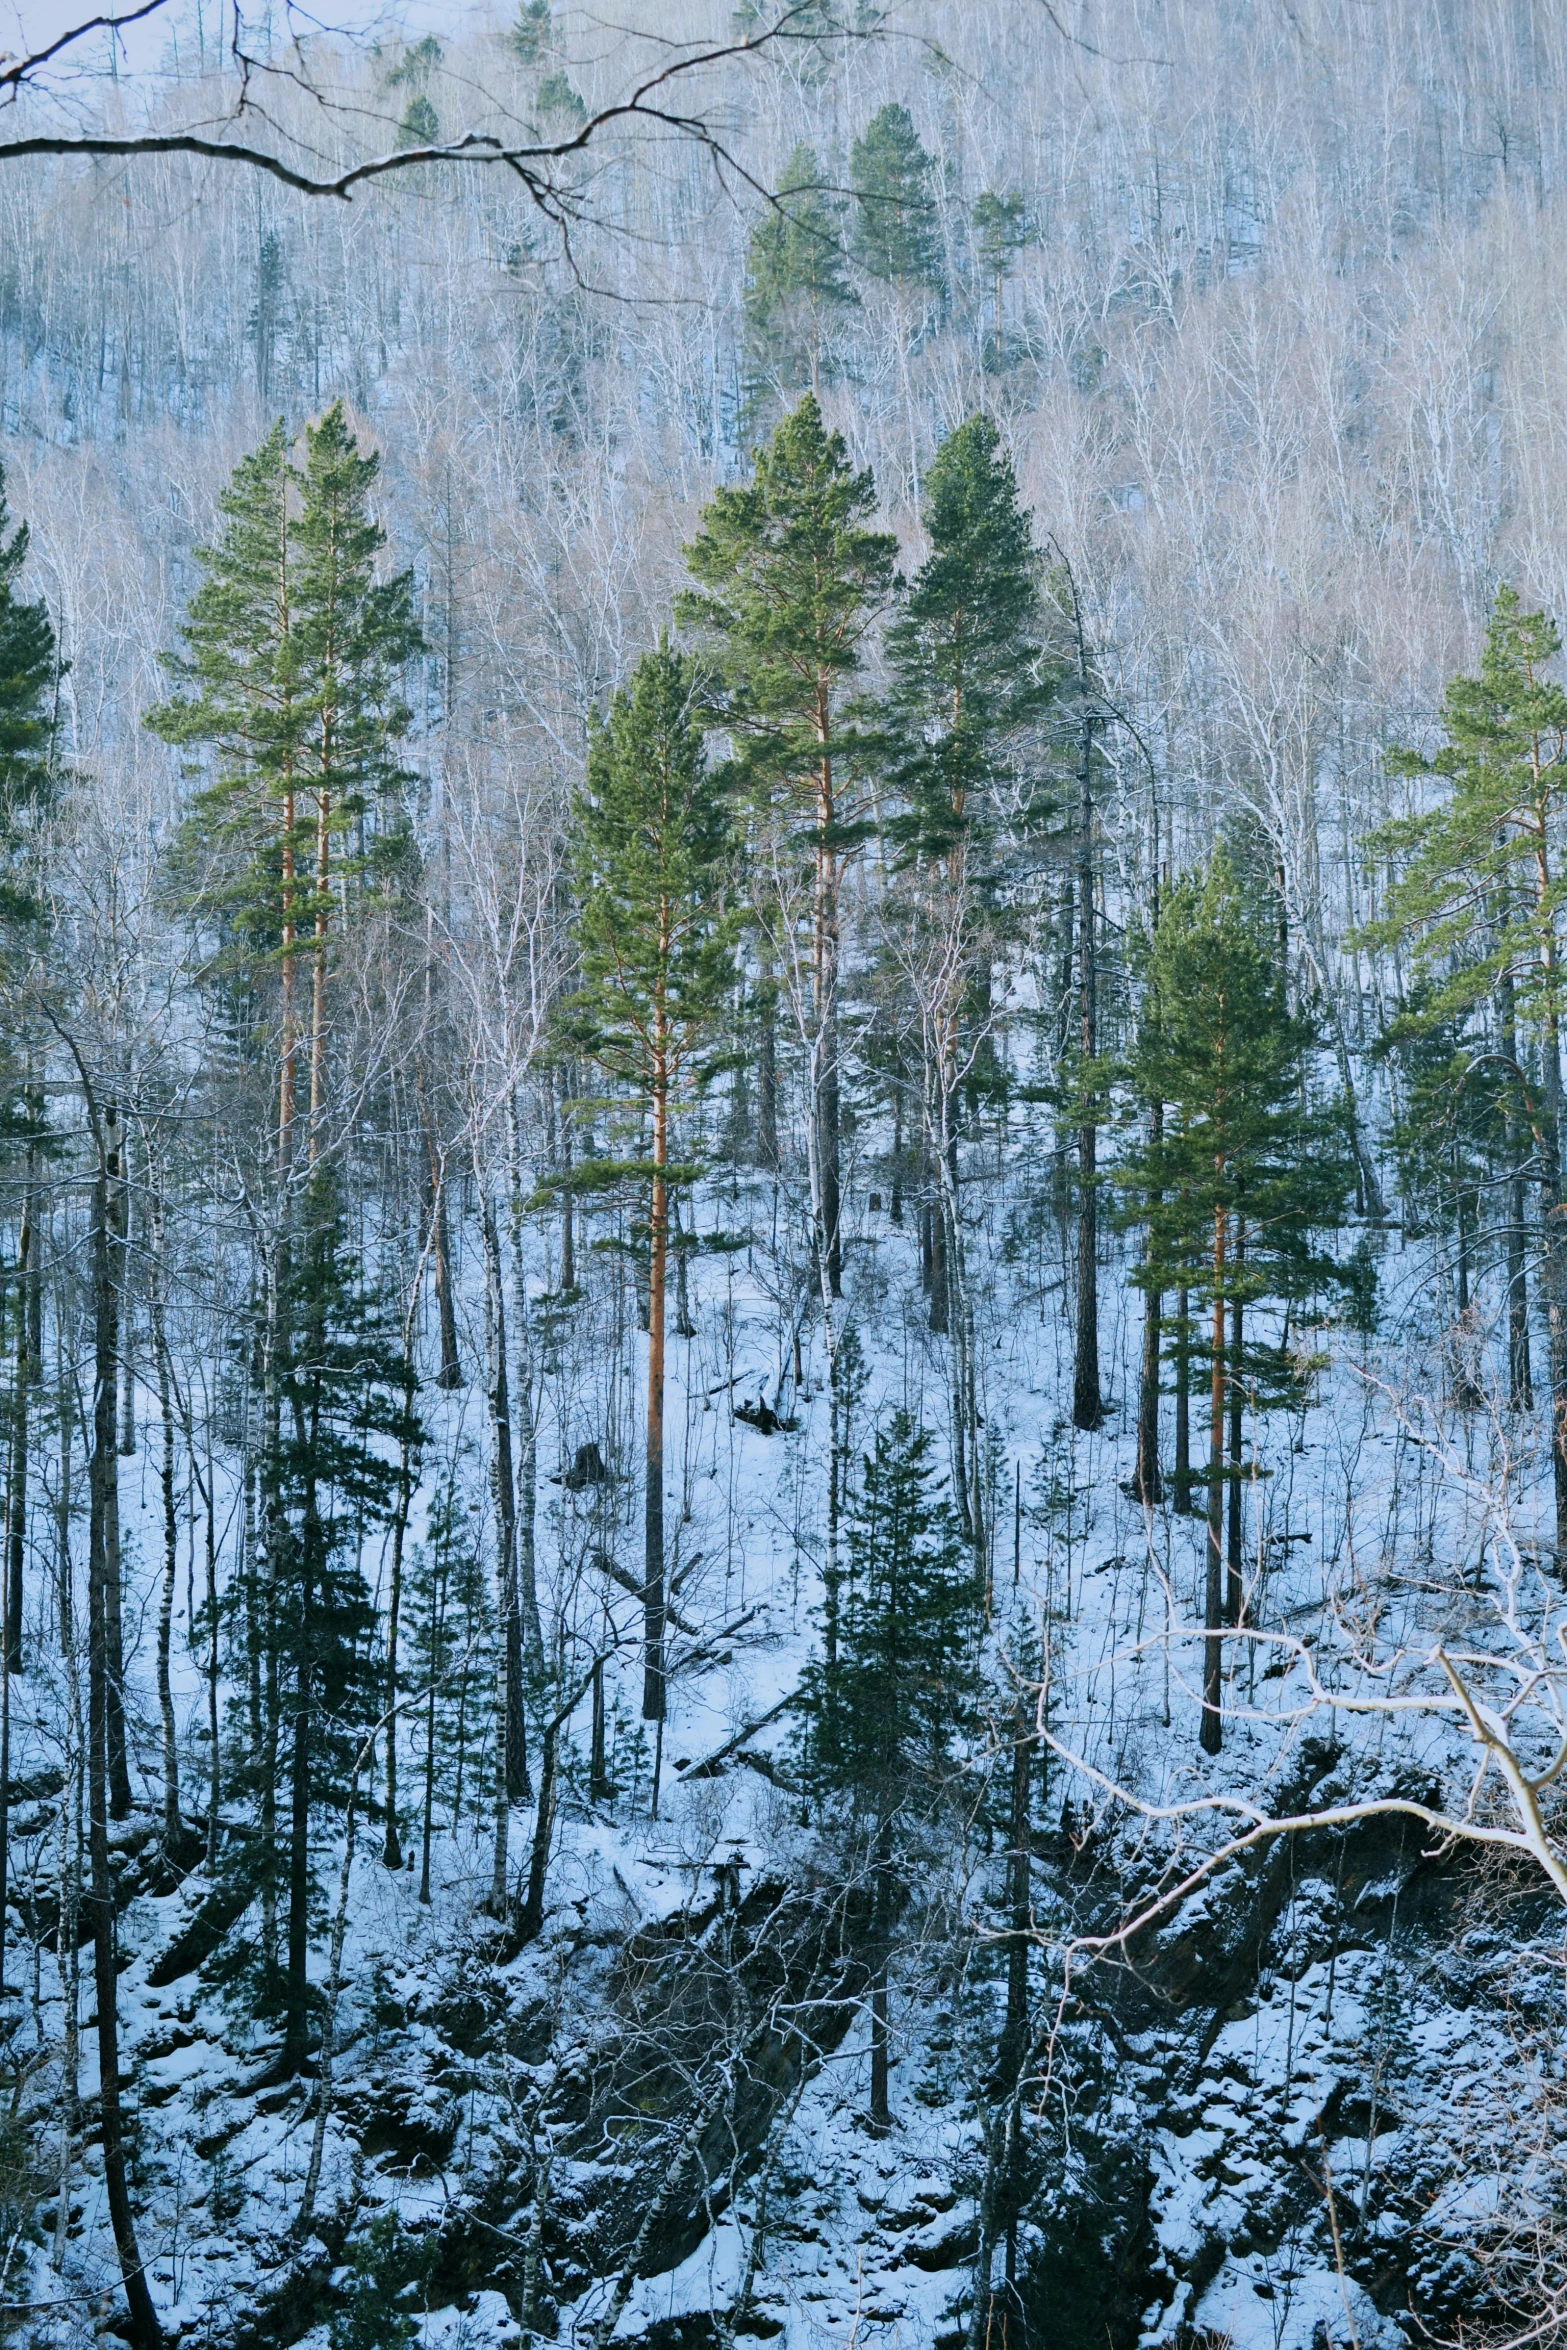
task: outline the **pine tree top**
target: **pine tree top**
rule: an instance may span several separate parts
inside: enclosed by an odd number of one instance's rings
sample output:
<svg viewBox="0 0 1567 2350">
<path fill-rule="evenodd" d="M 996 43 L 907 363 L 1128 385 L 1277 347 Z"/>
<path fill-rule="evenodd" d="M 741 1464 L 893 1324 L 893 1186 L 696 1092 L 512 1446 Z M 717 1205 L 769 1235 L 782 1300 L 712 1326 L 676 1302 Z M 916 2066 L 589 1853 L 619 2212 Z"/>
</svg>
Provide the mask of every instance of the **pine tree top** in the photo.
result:
<svg viewBox="0 0 1567 2350">
<path fill-rule="evenodd" d="M 944 280 L 943 256 L 930 184 L 935 159 L 923 148 L 907 107 L 891 102 L 878 111 L 851 149 L 851 178 L 857 209 L 853 255 L 867 274 L 889 284 L 939 290 Z"/>
</svg>

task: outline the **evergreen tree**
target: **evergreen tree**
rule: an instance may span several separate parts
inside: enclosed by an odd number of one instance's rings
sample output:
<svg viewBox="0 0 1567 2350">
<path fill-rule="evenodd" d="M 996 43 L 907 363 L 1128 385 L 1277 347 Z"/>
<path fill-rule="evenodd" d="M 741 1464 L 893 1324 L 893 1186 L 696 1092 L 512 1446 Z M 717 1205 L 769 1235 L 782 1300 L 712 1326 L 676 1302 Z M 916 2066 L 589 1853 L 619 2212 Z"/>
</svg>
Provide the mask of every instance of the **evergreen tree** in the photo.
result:
<svg viewBox="0 0 1567 2350">
<path fill-rule="evenodd" d="M 312 982 L 309 1061 L 309 1110 L 312 1151 L 320 1145 L 326 1081 L 328 934 L 337 899 L 336 878 L 363 877 L 396 864 L 407 836 L 397 797 L 409 779 L 397 753 L 412 716 L 398 689 L 399 673 L 425 646 L 413 609 L 411 572 L 379 576 L 387 535 L 369 508 L 380 465 L 379 454 L 361 455 L 339 401 L 304 436 L 304 463 L 296 477 L 300 509 L 295 527 L 290 650 L 302 721 L 301 767 L 313 836 L 312 883 L 309 899 Z M 373 810 L 383 814 L 381 835 L 368 834 L 369 850 L 344 851 L 345 840 L 364 839 Z"/>
<path fill-rule="evenodd" d="M 16 587 L 28 555 L 29 533 L 23 522 L 9 536 L 4 471 L 0 467 L 0 924 L 31 923 L 37 912 L 36 897 L 20 866 L 29 818 L 44 811 L 52 795 L 53 700 L 57 674 L 57 641 L 43 600 L 23 601 Z"/>
<path fill-rule="evenodd" d="M 950 1331 L 954 1388 L 954 1473 L 958 1508 L 981 1558 L 985 1548 L 978 1456 L 978 1412 L 958 1194 L 956 1096 L 975 1055 L 964 1039 L 965 1012 L 988 997 L 998 823 L 1008 785 L 1027 801 L 1018 766 L 1029 729 L 1051 703 L 1055 675 L 1039 640 L 1038 562 L 1010 463 L 991 419 L 979 415 L 956 429 L 939 450 L 927 477 L 925 515 L 931 548 L 887 634 L 889 778 L 904 807 L 887 828 L 913 867 L 910 906 L 926 947 L 912 959 L 924 976 L 926 1141 L 941 1215 L 943 1280 L 932 1311 Z"/>
<path fill-rule="evenodd" d="M 306 1243 L 293 1267 L 280 1321 L 286 1336 L 279 1369 L 280 1439 L 274 1468 L 274 1639 L 290 1732 L 284 2062 L 295 2070 L 306 2060 L 308 2024 L 307 1962 L 314 1879 L 311 1845 L 313 1807 L 323 1800 L 343 1801 L 357 1749 L 382 1710 L 383 1679 L 374 1656 L 375 1613 L 357 1558 L 365 1536 L 391 1519 L 399 1497 L 401 1447 L 423 1440 L 412 1403 L 417 1381 L 364 1282 L 346 1237 L 335 1181 L 323 1168 L 311 1182 L 305 1219 Z"/>
<path fill-rule="evenodd" d="M 759 346 L 792 366 L 803 348 L 813 389 L 818 384 L 823 323 L 828 312 L 852 305 L 857 299 L 845 276 L 837 207 L 823 194 L 819 161 L 808 144 L 795 147 L 770 207 L 752 228 L 747 254 L 745 309 L 752 336 Z"/>
<path fill-rule="evenodd" d="M 640 660 L 629 687 L 614 695 L 607 720 L 591 733 L 586 786 L 576 803 L 580 985 L 570 1004 L 574 1044 L 631 1091 L 650 1119 L 648 1380 L 646 1432 L 644 1717 L 661 1723 L 664 1717 L 664 1362 L 671 1122 L 723 1011 L 734 974 L 735 919 L 724 898 L 729 862 L 729 820 L 724 794 L 706 756 L 697 716 L 694 671 L 663 642 Z"/>
<path fill-rule="evenodd" d="M 1040 642 L 1039 562 L 1012 468 L 993 420 L 980 414 L 956 429 L 940 447 L 925 480 L 924 520 L 931 546 L 886 637 L 894 777 L 910 811 L 895 829 L 904 843 L 925 857 L 941 857 L 994 831 L 999 791 L 1015 780 L 1024 730 L 1044 713 L 1055 692 L 1057 669 Z"/>
<path fill-rule="evenodd" d="M 278 1155 L 281 1172 L 291 1165 L 301 1027 L 305 1028 L 313 1132 L 324 1104 L 328 933 L 338 901 L 335 881 L 391 861 L 403 836 L 394 802 L 405 778 L 395 752 L 411 716 L 396 690 L 397 671 L 421 648 L 408 575 L 377 576 L 386 536 L 368 510 L 380 460 L 361 456 L 338 403 L 305 436 L 305 465 L 294 469 L 281 421 L 258 450 L 241 462 L 219 504 L 226 526 L 216 545 L 197 551 L 203 577 L 186 613 L 183 652 L 168 661 L 183 690 L 148 711 L 145 723 L 165 740 L 211 756 L 212 779 L 194 795 L 176 852 L 176 880 L 221 929 L 224 970 L 243 974 L 253 991 L 274 966 L 280 979 Z M 368 812 L 391 800 L 393 818 L 367 856 L 341 854 L 346 835 L 363 836 Z M 307 1024 L 297 1005 L 297 962 L 309 954 L 313 998 Z"/>
<path fill-rule="evenodd" d="M 1367 940 L 1405 949 L 1425 990 L 1420 1016 L 1428 1026 L 1456 1018 L 1468 1024 L 1489 1010 L 1496 1031 L 1493 1070 L 1509 1077 L 1511 1182 L 1520 1201 L 1526 1134 L 1534 1137 L 1544 1198 L 1541 1273 L 1547 1313 L 1552 1403 L 1551 1440 L 1558 1553 L 1567 1558 L 1567 1256 L 1557 1222 L 1563 1197 L 1561 1032 L 1563 1009 L 1562 909 L 1567 880 L 1560 866 L 1561 827 L 1567 807 L 1567 692 L 1545 674 L 1562 647 L 1559 631 L 1547 613 L 1526 611 L 1516 590 L 1503 586 L 1495 598 L 1477 675 L 1452 678 L 1441 705 L 1444 746 L 1430 758 L 1402 749 L 1388 755 L 1391 772 L 1435 778 L 1448 787 L 1439 805 L 1386 828 L 1372 845 L 1395 861 L 1397 876 Z M 1514 1296 L 1521 1290 L 1522 1249 L 1516 1252 Z M 1516 1386 L 1519 1345 L 1515 1310 L 1513 1348 Z"/>
<path fill-rule="evenodd" d="M 1033 232 L 1023 197 L 1014 191 L 1003 195 L 987 189 L 976 198 L 970 214 L 975 235 L 976 257 L 991 286 L 993 299 L 993 337 L 988 354 L 992 365 L 1000 367 L 1004 356 L 1004 286 L 1015 256 L 1028 244 Z"/>
<path fill-rule="evenodd" d="M 1209 1322 L 1207 1353 L 1210 1429 L 1202 1746 L 1218 1752 L 1224 1628 L 1241 1617 L 1240 1505 L 1242 1406 L 1262 1411 L 1298 1398 L 1303 1373 L 1285 1342 L 1262 1343 L 1245 1317 L 1251 1305 L 1295 1305 L 1351 1279 L 1316 1240 L 1342 1223 L 1355 1178 L 1338 1109 L 1303 1107 L 1315 1034 L 1311 1022 L 1289 1011 L 1272 939 L 1221 848 L 1203 874 L 1179 882 L 1165 897 L 1149 947 L 1145 1004 L 1132 1068 L 1140 1100 L 1162 1105 L 1161 1126 L 1119 1169 L 1120 1182 L 1148 1231 L 1145 1255 L 1132 1279 L 1148 1293 L 1183 1292 Z M 1193 1350 L 1190 1325 L 1171 1330 L 1177 1362 Z M 1231 1495 L 1228 1592 L 1225 1587 L 1224 1502 Z"/>
<path fill-rule="evenodd" d="M 809 972 L 813 1207 L 829 1293 L 841 1294 L 838 1012 L 839 896 L 845 858 L 857 835 L 844 819 L 845 768 L 863 744 L 844 708 L 868 629 L 892 581 L 895 540 L 864 526 L 875 505 L 871 475 L 852 471 L 841 435 L 828 431 L 811 393 L 757 452 L 751 483 L 718 490 L 704 511 L 700 533 L 684 552 L 697 589 L 678 598 L 677 617 L 704 635 L 719 673 L 710 715 L 733 739 L 735 780 L 766 818 L 803 818 L 814 877 L 809 940 L 798 942 Z"/>
<path fill-rule="evenodd" d="M 912 1814 L 937 1802 L 955 1742 L 973 1720 L 975 1685 L 972 1657 L 977 1595 L 958 1521 L 931 1462 L 931 1436 L 901 1409 L 877 1431 L 847 1522 L 847 1571 L 836 1595 L 832 1647 L 808 1667 L 801 1690 L 802 1754 L 806 1784 L 820 1797 L 845 1803 L 850 1820 L 869 1829 L 873 1857 L 871 2124 L 882 2129 L 889 2124 L 887 1975 L 900 1827 Z"/>
<path fill-rule="evenodd" d="M 851 182 L 856 202 L 854 257 L 869 276 L 901 289 L 940 292 L 944 277 L 942 249 L 930 186 L 935 160 L 922 146 L 907 107 L 891 102 L 877 112 L 851 150 Z"/>
</svg>

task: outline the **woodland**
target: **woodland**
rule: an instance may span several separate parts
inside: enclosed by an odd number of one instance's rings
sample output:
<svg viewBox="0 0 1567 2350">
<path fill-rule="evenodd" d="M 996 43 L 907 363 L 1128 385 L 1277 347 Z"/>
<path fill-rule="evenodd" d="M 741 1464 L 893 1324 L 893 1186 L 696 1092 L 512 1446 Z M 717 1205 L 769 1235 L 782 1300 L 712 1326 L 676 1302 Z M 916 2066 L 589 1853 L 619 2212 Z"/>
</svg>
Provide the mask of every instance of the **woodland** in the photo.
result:
<svg viewBox="0 0 1567 2350">
<path fill-rule="evenodd" d="M 281 6 L 157 0 L 0 65 L 0 2340 L 44 2346 L 731 2350 L 1371 2350 L 1567 2340 L 1567 665 L 1566 15 L 1543 0 L 816 0 L 492 7 L 321 25 Z"/>
</svg>

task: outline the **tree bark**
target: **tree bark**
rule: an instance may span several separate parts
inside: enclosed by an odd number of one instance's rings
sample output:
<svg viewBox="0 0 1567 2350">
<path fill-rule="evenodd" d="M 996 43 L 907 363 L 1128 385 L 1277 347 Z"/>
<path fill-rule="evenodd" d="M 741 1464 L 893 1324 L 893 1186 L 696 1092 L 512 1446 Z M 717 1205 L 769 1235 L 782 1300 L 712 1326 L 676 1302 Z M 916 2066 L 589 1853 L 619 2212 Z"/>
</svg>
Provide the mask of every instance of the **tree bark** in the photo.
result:
<svg viewBox="0 0 1567 2350">
<path fill-rule="evenodd" d="M 1097 1235 L 1097 1127 L 1092 1115 L 1092 1066 L 1097 1055 L 1097 967 L 1094 882 L 1092 768 L 1092 716 L 1085 712 L 1082 728 L 1079 786 L 1077 880 L 1079 940 L 1078 953 L 1081 1120 L 1078 1135 L 1079 1203 L 1077 1261 L 1077 1308 L 1074 1355 L 1073 1422 L 1083 1432 L 1098 1428 L 1104 1416 L 1098 1345 Z M 1080 640 L 1079 655 L 1082 688 L 1086 695 L 1088 680 Z"/>
<path fill-rule="evenodd" d="M 1205 1631 L 1201 1744 L 1206 1754 L 1218 1754 L 1222 1741 L 1221 1699 L 1223 1659 L 1223 1520 L 1226 1377 L 1225 1372 L 1227 1215 L 1222 1206 L 1215 1209 L 1212 1250 L 1213 1278 L 1212 1336 L 1210 1358 L 1210 1437 L 1205 1590 Z"/>
<path fill-rule="evenodd" d="M 93 1207 L 92 1262 L 94 1322 L 93 1441 L 89 1464 L 89 1843 L 103 2164 L 111 2225 L 126 2300 L 133 2350 L 161 2350 L 163 2339 L 140 2256 L 126 2178 L 119 2073 L 115 1902 L 108 1841 L 111 1789 L 113 1675 L 110 1642 L 110 1602 L 117 1562 L 111 1562 L 111 1542 L 116 1532 L 117 1437 L 115 1409 L 119 1366 L 119 1328 L 113 1258 L 116 1191 L 119 1185 L 119 1127 L 106 1111 L 100 1135 Z"/>
<path fill-rule="evenodd" d="M 105 1615 L 107 1758 L 110 1816 L 117 1821 L 128 1818 L 133 1804 L 128 1768 L 124 1691 L 124 1646 L 119 1497 L 117 1476 L 109 1480 L 104 1491 L 103 1592 Z M 122 1131 L 116 1104 L 105 1105 L 103 1141 L 107 1212 L 108 1288 L 104 1307 L 114 1348 L 114 1363 L 108 1406 L 112 1440 L 118 1441 L 114 1425 L 122 1343 L 122 1289 L 118 1276 L 123 1262 L 127 1214 Z"/>
<path fill-rule="evenodd" d="M 659 1037 L 655 1041 L 656 1058 L 652 1089 L 653 1161 L 649 1233 L 649 1292 L 644 1534 L 644 1666 L 643 1719 L 661 1723 L 665 1716 L 664 1447 L 665 1336 L 668 1227 L 667 1204 L 668 1077 Z"/>
</svg>

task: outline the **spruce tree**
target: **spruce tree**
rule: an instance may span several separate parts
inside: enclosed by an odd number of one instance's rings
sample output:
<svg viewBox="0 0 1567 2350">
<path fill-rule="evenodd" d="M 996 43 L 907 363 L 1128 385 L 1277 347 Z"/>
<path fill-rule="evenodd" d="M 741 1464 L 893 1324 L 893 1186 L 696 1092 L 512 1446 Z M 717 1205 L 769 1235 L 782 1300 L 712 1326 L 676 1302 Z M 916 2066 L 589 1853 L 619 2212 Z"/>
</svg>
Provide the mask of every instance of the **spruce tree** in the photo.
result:
<svg viewBox="0 0 1567 2350">
<path fill-rule="evenodd" d="M 1027 245 L 1033 232 L 1023 197 L 1014 191 L 1003 195 L 988 189 L 975 198 L 971 214 L 977 260 L 993 291 L 993 338 L 986 355 L 992 365 L 999 368 L 1004 360 L 1004 285 L 1015 256 Z"/>
<path fill-rule="evenodd" d="M 811 1170 L 818 1243 L 829 1295 L 841 1294 L 839 1074 L 839 896 L 845 859 L 857 836 L 845 816 L 846 768 L 864 745 L 845 708 L 867 634 L 892 582 L 895 540 L 866 526 L 876 498 L 870 473 L 853 471 L 841 435 L 827 430 L 817 398 L 810 393 L 757 453 L 751 482 L 716 491 L 685 554 L 697 588 L 677 599 L 677 616 L 709 646 L 718 673 L 709 715 L 732 735 L 736 786 L 749 795 L 763 822 L 804 837 L 814 872 L 809 937 L 791 941 L 809 975 L 811 1033 L 804 1041 L 813 1077 Z"/>
<path fill-rule="evenodd" d="M 1559 1234 L 1563 1187 L 1561 1028 L 1563 1015 L 1562 877 L 1557 849 L 1567 797 L 1567 692 L 1545 673 L 1562 649 L 1559 630 L 1544 611 L 1527 612 L 1516 590 L 1503 585 L 1495 597 L 1478 671 L 1449 681 L 1440 714 L 1445 743 L 1433 756 L 1395 749 L 1386 761 L 1392 772 L 1432 779 L 1447 788 L 1436 806 L 1385 828 L 1372 845 L 1395 864 L 1396 877 L 1367 940 L 1404 949 L 1425 991 L 1420 1016 L 1428 1026 L 1458 1018 L 1478 1060 L 1489 1047 L 1475 1025 L 1489 1012 L 1494 1034 L 1492 1073 L 1506 1074 L 1504 1098 L 1512 1104 L 1510 1184 L 1521 1206 L 1526 1134 L 1534 1137 L 1546 1210 L 1541 1220 L 1541 1280 L 1546 1303 L 1551 1385 L 1551 1435 L 1557 1552 L 1567 1559 L 1567 1250 Z M 1514 1310 L 1514 1386 L 1519 1385 L 1519 1314 Z M 1510 1283 L 1516 1299 L 1522 1287 L 1522 1249 Z"/>
<path fill-rule="evenodd" d="M 869 276 L 903 290 L 940 292 L 944 277 L 942 249 L 931 186 L 935 160 L 922 146 L 908 108 L 896 102 L 881 107 L 851 149 L 851 182 L 856 202 L 854 257 Z"/>
<path fill-rule="evenodd" d="M 697 712 L 695 674 L 685 658 L 664 643 L 642 657 L 628 687 L 615 694 L 606 720 L 591 730 L 586 785 L 575 803 L 579 984 L 568 1011 L 572 1042 L 631 1093 L 649 1120 L 649 1328 L 644 1517 L 644 1717 L 662 1724 L 665 1710 L 664 1423 L 666 1281 L 670 1238 L 669 1181 L 671 1127 L 724 1011 L 734 975 L 735 918 L 725 901 L 730 839 L 726 797 L 707 759 Z"/>
<path fill-rule="evenodd" d="M 1316 1034 L 1309 1020 L 1290 1011 L 1269 925 L 1250 901 L 1222 848 L 1203 873 L 1180 882 L 1165 896 L 1148 950 L 1146 995 L 1133 1064 L 1135 1090 L 1143 1103 L 1162 1105 L 1161 1125 L 1118 1169 L 1120 1183 L 1148 1236 L 1144 1257 L 1131 1279 L 1149 1294 L 1181 1291 L 1206 1319 L 1210 1442 L 1207 1475 L 1208 1524 L 1201 1744 L 1209 1754 L 1219 1751 L 1224 1629 L 1240 1622 L 1239 1483 L 1243 1476 L 1241 1406 L 1264 1410 L 1299 1398 L 1301 1370 L 1284 1342 L 1261 1342 L 1245 1316 L 1250 1306 L 1294 1305 L 1351 1282 L 1350 1274 L 1318 1245 L 1320 1235 L 1341 1226 L 1355 1178 L 1338 1107 L 1304 1107 Z M 1193 1325 L 1172 1328 L 1174 1360 L 1196 1353 Z M 1229 1589 L 1225 1587 L 1224 1499 L 1232 1492 Z"/>
<path fill-rule="evenodd" d="M 857 299 L 846 277 L 837 206 L 822 191 L 821 169 L 815 152 L 806 144 L 794 148 L 770 207 L 756 222 L 748 242 L 745 299 L 747 322 L 758 348 L 791 367 L 804 355 L 812 389 L 818 385 L 823 322 L 832 311 L 853 305 Z"/>
<path fill-rule="evenodd" d="M 978 1600 L 958 1521 L 931 1460 L 932 1439 L 901 1409 L 878 1428 L 847 1518 L 847 1571 L 832 1601 L 835 1612 L 831 1648 L 806 1669 L 800 1702 L 804 1778 L 817 1797 L 844 1805 L 849 1820 L 869 1832 L 873 1886 L 871 2123 L 880 2130 L 889 2125 L 887 1976 L 900 1840 L 910 1819 L 937 1803 L 955 1743 L 973 1720 L 975 1689 L 972 1654 Z"/>
</svg>

